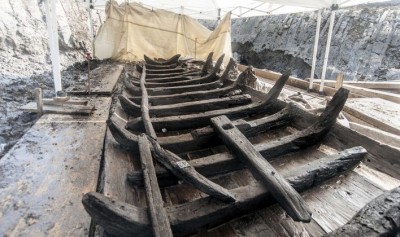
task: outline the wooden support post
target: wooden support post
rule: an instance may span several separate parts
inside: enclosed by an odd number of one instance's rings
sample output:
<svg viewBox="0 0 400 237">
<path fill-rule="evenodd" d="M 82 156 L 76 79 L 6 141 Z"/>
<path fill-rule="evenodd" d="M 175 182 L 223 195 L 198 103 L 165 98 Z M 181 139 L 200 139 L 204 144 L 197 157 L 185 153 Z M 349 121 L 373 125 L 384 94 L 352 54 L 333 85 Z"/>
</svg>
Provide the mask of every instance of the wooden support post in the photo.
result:
<svg viewBox="0 0 400 237">
<path fill-rule="evenodd" d="M 35 91 L 37 106 L 37 112 L 39 118 L 42 114 L 43 116 L 43 100 L 42 89 L 40 88 L 36 88 Z"/>
<path fill-rule="evenodd" d="M 197 36 L 195 39 L 195 54 L 194 58 L 196 59 L 197 53 Z"/>
<path fill-rule="evenodd" d="M 317 15 L 317 20 L 316 33 L 314 43 L 313 55 L 311 73 L 310 77 L 309 88 L 307 88 L 311 91 L 313 87 L 313 82 L 314 78 L 316 61 L 318 49 L 318 45 L 320 32 L 321 18 L 321 10 L 318 10 Z"/>
<path fill-rule="evenodd" d="M 229 148 L 246 164 L 253 175 L 261 179 L 261 181 L 271 193 L 276 200 L 295 221 L 310 222 L 311 220 L 311 213 L 302 197 L 300 195 L 276 169 L 261 155 L 251 143 L 232 123 L 225 115 L 217 117 L 211 119 L 212 124 L 218 135 L 224 142 L 227 147 Z"/>
<path fill-rule="evenodd" d="M 155 170 L 153 163 L 151 154 L 150 145 L 145 134 L 141 134 L 138 141 L 142 171 L 143 171 L 144 185 L 145 187 L 149 214 L 153 228 L 153 232 L 155 237 L 169 236 L 173 236 L 168 217 L 160 191 Z"/>
<path fill-rule="evenodd" d="M 335 89 L 338 89 L 342 87 L 343 85 L 344 76 L 343 73 L 338 73 L 337 77 L 336 78 Z"/>
<path fill-rule="evenodd" d="M 335 10 L 332 10 L 331 13 L 330 18 L 330 22 L 328 32 L 326 47 L 324 58 L 323 67 L 321 78 L 321 82 L 319 92 L 321 94 L 323 94 L 324 82 L 326 74 L 328 59 L 329 57 L 330 47 L 332 36 L 333 28 L 335 17 Z"/>
</svg>

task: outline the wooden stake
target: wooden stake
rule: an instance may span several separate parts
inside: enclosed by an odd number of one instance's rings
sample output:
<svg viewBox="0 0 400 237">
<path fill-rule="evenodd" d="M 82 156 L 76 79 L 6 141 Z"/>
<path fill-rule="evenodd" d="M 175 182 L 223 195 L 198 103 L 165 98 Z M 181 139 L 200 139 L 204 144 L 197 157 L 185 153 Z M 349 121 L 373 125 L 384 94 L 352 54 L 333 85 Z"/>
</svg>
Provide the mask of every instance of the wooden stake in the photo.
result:
<svg viewBox="0 0 400 237">
<path fill-rule="evenodd" d="M 39 117 L 42 115 L 43 115 L 43 100 L 42 89 L 40 88 L 36 88 L 35 91 L 37 106 L 37 113 Z"/>
<path fill-rule="evenodd" d="M 339 73 L 336 78 L 335 89 L 338 89 L 343 86 L 343 83 L 344 77 L 343 73 Z"/>
</svg>

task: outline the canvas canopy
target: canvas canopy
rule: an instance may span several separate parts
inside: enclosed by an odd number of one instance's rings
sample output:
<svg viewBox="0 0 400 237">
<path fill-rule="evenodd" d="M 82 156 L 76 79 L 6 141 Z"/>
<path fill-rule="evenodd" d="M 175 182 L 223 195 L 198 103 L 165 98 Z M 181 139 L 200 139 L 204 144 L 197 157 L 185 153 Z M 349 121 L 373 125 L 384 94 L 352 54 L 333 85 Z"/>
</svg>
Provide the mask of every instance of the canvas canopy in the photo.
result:
<svg viewBox="0 0 400 237">
<path fill-rule="evenodd" d="M 182 56 L 195 57 L 201 59 L 205 59 L 210 52 L 214 52 L 214 59 L 224 53 L 226 62 L 231 56 L 230 18 L 230 14 L 227 14 L 214 31 L 210 31 L 194 19 L 186 15 L 178 14 L 163 10 L 153 10 L 136 3 L 126 3 L 119 5 L 115 0 L 107 3 L 106 10 L 107 18 L 105 22 L 101 27 L 94 41 L 95 54 L 99 59 L 110 58 L 126 61 L 142 60 L 144 54 L 151 57 L 169 58 L 176 54 L 181 54 Z"/>
</svg>

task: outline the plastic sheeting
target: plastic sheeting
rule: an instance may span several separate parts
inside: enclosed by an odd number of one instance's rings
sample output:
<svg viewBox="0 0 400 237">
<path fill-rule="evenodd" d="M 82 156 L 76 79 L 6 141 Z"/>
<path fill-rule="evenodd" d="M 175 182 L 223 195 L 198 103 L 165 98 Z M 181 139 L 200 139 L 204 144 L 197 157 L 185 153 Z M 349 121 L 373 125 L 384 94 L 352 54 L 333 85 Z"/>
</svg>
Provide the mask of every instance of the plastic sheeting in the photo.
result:
<svg viewBox="0 0 400 237">
<path fill-rule="evenodd" d="M 95 56 L 101 59 L 112 58 L 116 60 L 127 61 L 142 60 L 144 54 L 151 57 L 163 58 L 167 59 L 176 54 L 180 54 L 183 56 L 195 57 L 201 59 L 205 59 L 210 52 L 214 52 L 214 60 L 225 52 L 225 62 L 227 62 L 231 56 L 230 14 L 227 14 L 214 31 L 210 31 L 194 19 L 185 15 L 177 14 L 163 10 L 154 10 L 146 8 L 136 3 L 131 3 L 119 5 L 114 1 L 107 3 L 106 9 L 107 19 L 100 28 L 94 42 Z"/>
</svg>

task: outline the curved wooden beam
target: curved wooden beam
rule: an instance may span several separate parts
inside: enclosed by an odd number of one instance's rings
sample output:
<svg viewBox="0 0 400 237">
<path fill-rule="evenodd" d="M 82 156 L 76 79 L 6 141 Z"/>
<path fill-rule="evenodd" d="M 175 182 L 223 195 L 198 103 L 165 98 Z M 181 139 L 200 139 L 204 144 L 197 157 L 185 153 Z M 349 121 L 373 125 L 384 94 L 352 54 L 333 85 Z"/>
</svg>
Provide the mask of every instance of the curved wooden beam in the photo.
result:
<svg viewBox="0 0 400 237">
<path fill-rule="evenodd" d="M 211 228 L 231 220 L 276 203 L 270 192 L 261 185 L 253 185 L 251 186 L 240 187 L 229 191 L 236 197 L 236 202 L 232 203 L 224 203 L 216 201 L 209 197 L 198 199 L 194 201 L 176 206 L 167 207 L 167 210 L 174 236 L 185 236 L 194 234 L 202 228 Z M 94 221 L 103 227 L 107 233 L 119 236 L 130 236 L 134 235 L 145 236 L 151 235 L 150 223 L 146 209 L 138 207 L 106 197 L 99 193 L 91 192 L 84 195 L 82 201 L 83 205 Z M 339 175 L 355 167 L 362 159 L 367 152 L 363 147 L 355 147 L 314 161 L 302 166 L 293 168 L 289 170 L 283 170 L 282 174 L 298 192 L 302 192 L 331 178 Z"/>
<path fill-rule="evenodd" d="M 208 74 L 208 69 L 209 71 L 212 67 L 212 64 L 213 52 L 210 52 L 208 55 L 204 65 L 203 66 L 201 71 L 201 75 L 203 76 L 207 74 Z"/>
<path fill-rule="evenodd" d="M 144 55 L 144 59 L 147 64 L 158 65 L 167 65 L 176 64 L 178 61 L 181 55 L 179 54 L 177 54 L 164 61 L 157 61 L 150 58 L 146 55 Z"/>
</svg>

